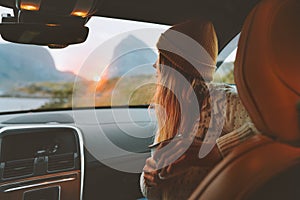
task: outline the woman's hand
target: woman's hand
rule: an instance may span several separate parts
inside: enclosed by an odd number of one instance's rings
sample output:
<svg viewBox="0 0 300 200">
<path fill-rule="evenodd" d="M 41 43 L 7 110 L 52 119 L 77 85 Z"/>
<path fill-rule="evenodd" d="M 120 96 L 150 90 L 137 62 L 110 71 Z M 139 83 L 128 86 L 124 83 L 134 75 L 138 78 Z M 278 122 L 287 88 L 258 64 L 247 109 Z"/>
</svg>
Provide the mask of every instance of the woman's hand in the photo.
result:
<svg viewBox="0 0 300 200">
<path fill-rule="evenodd" d="M 183 172 L 192 166 L 203 167 L 207 168 L 212 167 L 222 159 L 222 157 L 216 145 L 213 148 L 208 154 L 207 156 L 201 159 L 199 157 L 199 152 L 202 145 L 206 145 L 201 141 L 196 139 L 187 138 L 183 139 L 177 140 L 166 145 L 162 144 L 158 147 L 153 157 L 156 162 L 157 160 L 157 168 L 161 170 L 158 176 L 162 179 L 166 179 L 177 175 Z"/>
<path fill-rule="evenodd" d="M 157 165 L 155 161 L 152 157 L 149 157 L 146 161 L 146 163 L 143 169 L 144 174 L 144 178 L 146 186 L 150 187 L 154 187 L 159 185 L 160 181 L 158 174 L 160 172 L 157 169 Z"/>
</svg>

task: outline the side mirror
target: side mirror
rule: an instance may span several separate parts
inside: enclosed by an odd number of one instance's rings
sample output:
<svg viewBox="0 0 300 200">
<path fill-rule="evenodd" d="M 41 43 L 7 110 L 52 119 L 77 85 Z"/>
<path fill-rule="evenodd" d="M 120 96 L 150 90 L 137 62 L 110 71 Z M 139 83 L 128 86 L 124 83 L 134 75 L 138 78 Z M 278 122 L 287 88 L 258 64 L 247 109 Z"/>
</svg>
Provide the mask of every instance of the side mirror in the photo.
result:
<svg viewBox="0 0 300 200">
<path fill-rule="evenodd" d="M 4 40 L 16 43 L 43 45 L 49 46 L 51 48 L 62 48 L 67 46 L 71 44 L 76 44 L 81 43 L 85 41 L 88 35 L 89 29 L 83 25 L 78 26 L 74 25 L 52 24 L 28 23 L 0 23 L 0 32 L 1 36 Z"/>
</svg>

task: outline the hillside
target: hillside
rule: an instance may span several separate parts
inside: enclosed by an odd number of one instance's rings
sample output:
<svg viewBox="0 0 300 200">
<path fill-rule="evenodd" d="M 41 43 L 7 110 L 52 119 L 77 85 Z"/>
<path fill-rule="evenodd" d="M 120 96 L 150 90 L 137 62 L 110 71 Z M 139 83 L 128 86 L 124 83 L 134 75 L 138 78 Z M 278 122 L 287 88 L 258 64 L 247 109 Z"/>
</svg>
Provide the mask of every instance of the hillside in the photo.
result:
<svg viewBox="0 0 300 200">
<path fill-rule="evenodd" d="M 153 74 L 154 70 L 152 66 L 155 62 L 157 58 L 157 54 L 143 42 L 143 41 L 132 35 L 125 38 L 115 47 L 112 58 L 111 63 L 106 69 L 103 74 L 102 78 L 111 79 L 116 77 L 120 77 L 126 75 L 132 76 L 141 75 L 146 75 Z M 130 72 L 130 74 L 127 73 Z"/>
<path fill-rule="evenodd" d="M 24 84 L 29 84 L 39 82 L 59 82 L 61 81 L 68 82 L 73 80 L 75 76 L 70 73 L 61 72 L 56 69 L 54 61 L 51 55 L 47 49 L 39 46 L 24 45 L 14 44 L 0 44 L 0 90 L 5 91 L 9 90 L 13 88 L 21 86 Z"/>
<path fill-rule="evenodd" d="M 96 106 L 105 106 L 130 105 L 140 105 L 149 104 L 154 95 L 155 87 L 153 83 L 155 80 L 155 70 L 152 66 L 155 62 L 157 58 L 157 54 L 142 41 L 134 36 L 130 35 L 124 39 L 115 47 L 110 65 L 106 69 L 96 87 L 95 102 Z"/>
<path fill-rule="evenodd" d="M 49 102 L 40 108 L 52 108 L 71 107 L 73 90 L 75 89 L 80 99 L 75 105 L 79 107 L 92 106 L 87 97 L 94 97 L 96 106 L 104 106 L 129 105 L 141 105 L 148 104 L 153 97 L 155 89 L 155 85 L 148 82 L 155 82 L 155 70 L 152 66 L 157 58 L 157 54 L 142 41 L 133 36 L 128 36 L 115 47 L 111 63 L 106 69 L 99 82 L 90 81 L 82 78 L 79 81 L 80 88 L 74 88 L 74 81 L 75 76 L 73 74 L 61 72 L 56 69 L 54 61 L 49 51 L 45 48 L 37 46 L 10 44 L 0 44 L 0 96 L 14 97 L 19 98 L 48 98 Z M 114 100 L 112 101 L 112 95 Z"/>
<path fill-rule="evenodd" d="M 226 62 L 225 64 L 224 62 L 216 72 L 214 76 L 214 82 L 220 83 L 235 84 L 233 72 L 234 68 L 234 63 L 232 62 Z"/>
</svg>

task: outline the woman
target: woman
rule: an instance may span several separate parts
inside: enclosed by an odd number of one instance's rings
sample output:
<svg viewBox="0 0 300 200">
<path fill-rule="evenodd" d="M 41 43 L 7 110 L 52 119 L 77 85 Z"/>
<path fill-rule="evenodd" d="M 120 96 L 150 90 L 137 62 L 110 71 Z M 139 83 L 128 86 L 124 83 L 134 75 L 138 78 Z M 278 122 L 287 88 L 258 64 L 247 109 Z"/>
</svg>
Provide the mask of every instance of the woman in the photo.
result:
<svg viewBox="0 0 300 200">
<path fill-rule="evenodd" d="M 186 199 L 215 164 L 233 148 L 252 135 L 254 127 L 246 111 L 240 101 L 235 89 L 227 85 L 211 83 L 215 69 L 218 51 L 216 34 L 213 26 L 210 22 L 203 20 L 194 20 L 173 26 L 162 34 L 157 44 L 159 52 L 159 58 L 156 65 L 158 80 L 154 103 L 165 109 L 156 109 L 158 124 L 158 130 L 154 142 L 161 142 L 176 136 L 181 135 L 184 139 L 177 140 L 171 144 L 163 151 L 156 152 L 153 157 L 148 158 L 141 177 L 141 189 L 144 195 L 149 199 Z M 200 159 L 198 155 L 206 144 L 214 148 L 209 148 L 206 157 Z M 159 149 L 164 148 L 161 144 Z"/>
</svg>

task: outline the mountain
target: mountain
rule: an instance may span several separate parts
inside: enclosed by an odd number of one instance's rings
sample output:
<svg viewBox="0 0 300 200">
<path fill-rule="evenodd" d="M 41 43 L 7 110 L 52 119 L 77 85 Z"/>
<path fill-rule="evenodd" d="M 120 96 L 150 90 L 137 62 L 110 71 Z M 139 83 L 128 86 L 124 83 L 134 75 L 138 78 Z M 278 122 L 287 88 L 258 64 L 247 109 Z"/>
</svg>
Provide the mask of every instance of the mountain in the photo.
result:
<svg viewBox="0 0 300 200">
<path fill-rule="evenodd" d="M 129 35 L 122 40 L 120 42 L 114 49 L 113 56 L 110 64 L 103 73 L 101 78 L 96 87 L 97 92 L 95 102 L 96 106 L 110 106 L 129 105 L 142 105 L 149 104 L 155 92 L 155 85 L 148 84 L 155 81 L 155 70 L 153 66 L 157 58 L 157 54 L 144 42 L 133 35 Z M 95 92 L 94 88 L 86 91 Z"/>
<path fill-rule="evenodd" d="M 154 69 L 152 66 L 155 62 L 157 58 L 157 54 L 153 50 L 153 49 L 148 46 L 143 41 L 132 35 L 130 35 L 125 38 L 115 47 L 112 58 L 111 63 L 106 69 L 103 74 L 102 78 L 111 79 L 116 77 L 120 77 L 126 74 L 127 76 L 145 75 L 154 74 Z"/>
<path fill-rule="evenodd" d="M 54 61 L 49 51 L 45 48 L 38 46 L 29 45 L 11 44 L 0 44 L 0 90 L 8 90 L 14 87 L 19 86 L 23 84 L 35 83 L 40 82 L 59 82 L 66 81 L 66 82 L 74 80 L 75 76 L 74 74 L 67 72 L 61 72 L 56 69 Z"/>
</svg>

